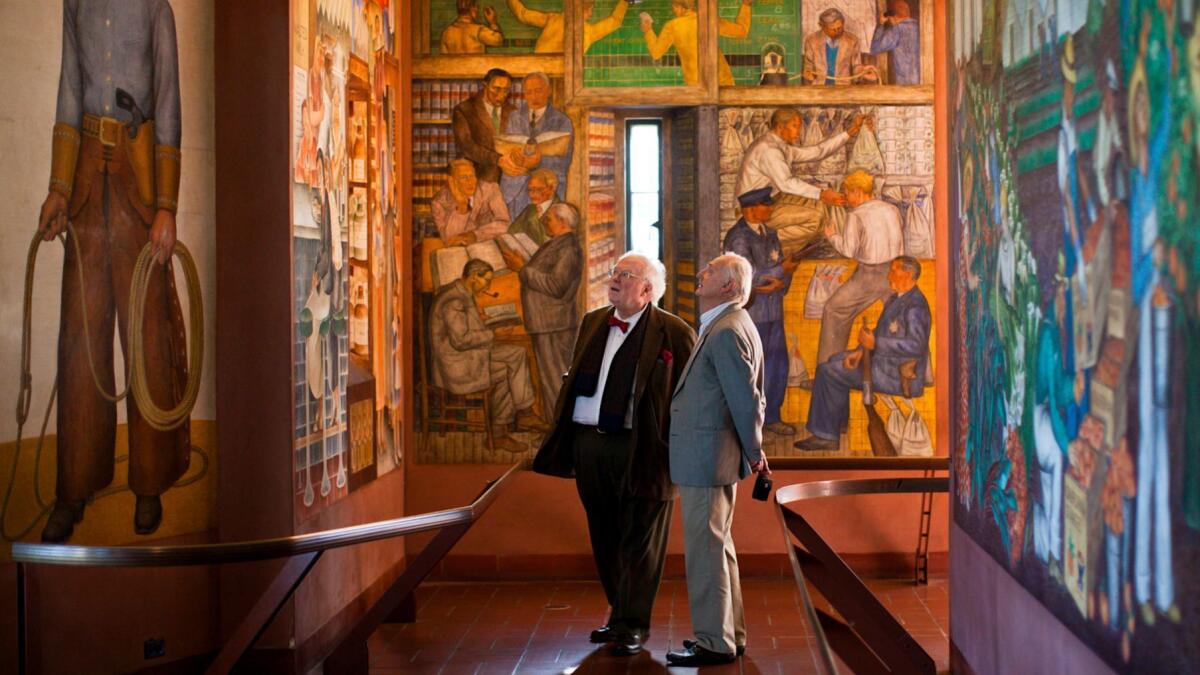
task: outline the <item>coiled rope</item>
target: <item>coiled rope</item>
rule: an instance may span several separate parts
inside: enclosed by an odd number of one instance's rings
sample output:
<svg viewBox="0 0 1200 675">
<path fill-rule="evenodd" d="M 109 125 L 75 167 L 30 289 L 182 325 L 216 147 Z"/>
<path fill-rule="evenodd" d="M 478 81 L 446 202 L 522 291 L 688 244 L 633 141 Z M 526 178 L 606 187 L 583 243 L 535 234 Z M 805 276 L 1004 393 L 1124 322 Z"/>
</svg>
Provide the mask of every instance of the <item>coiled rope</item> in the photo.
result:
<svg viewBox="0 0 1200 675">
<path fill-rule="evenodd" d="M 178 427 L 188 420 L 197 400 L 203 361 L 203 310 L 198 271 L 190 252 L 181 242 L 176 242 L 173 256 L 179 259 L 188 288 L 190 333 L 188 379 L 180 403 L 167 411 L 153 402 L 146 376 L 143 340 L 144 307 L 155 260 L 152 243 L 145 244 L 135 263 L 129 298 L 127 337 L 128 341 L 126 387 L 121 393 L 109 392 L 101 383 L 92 352 L 86 293 L 80 293 L 86 351 L 94 385 L 106 400 L 115 403 L 132 394 L 142 416 L 152 428 L 167 431 Z M 41 511 L 27 526 L 15 535 L 7 531 L 7 512 L 14 486 L 23 437 L 23 427 L 27 420 L 32 398 L 31 350 L 32 298 L 37 254 L 43 239 L 40 231 L 33 236 L 27 257 L 23 305 L 20 385 L 16 408 L 17 436 L 9 479 L 0 513 L 0 536 L 10 542 L 23 538 L 52 507 L 40 494 L 40 467 L 48 420 L 56 399 L 58 384 L 57 373 L 47 404 L 35 453 L 34 474 L 34 496 Z M 74 248 L 80 289 L 86 289 L 81 250 L 72 225 L 67 223 L 67 234 L 59 237 L 65 247 L 69 241 Z M 198 475 L 176 482 L 175 488 L 197 483 L 207 472 L 209 457 L 199 448 L 192 445 L 192 450 L 201 456 L 203 465 Z M 127 486 L 106 488 L 93 496 L 93 500 L 123 491 Z M 115 457 L 115 462 L 127 461 L 128 455 Z"/>
</svg>

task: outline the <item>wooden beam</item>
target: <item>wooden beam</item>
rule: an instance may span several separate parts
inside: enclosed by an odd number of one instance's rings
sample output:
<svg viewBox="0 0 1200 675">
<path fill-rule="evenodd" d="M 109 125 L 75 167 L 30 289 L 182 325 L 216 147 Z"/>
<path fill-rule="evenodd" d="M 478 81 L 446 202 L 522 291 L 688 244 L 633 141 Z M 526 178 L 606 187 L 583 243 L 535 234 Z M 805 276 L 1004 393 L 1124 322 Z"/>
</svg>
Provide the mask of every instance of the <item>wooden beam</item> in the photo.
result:
<svg viewBox="0 0 1200 675">
<path fill-rule="evenodd" d="M 728 87 L 720 89 L 719 103 L 723 106 L 743 106 L 764 105 L 787 106 L 813 105 L 817 106 L 848 105 L 929 105 L 934 102 L 934 85 L 865 85 L 833 86 L 803 85 L 791 86 Z"/>
<path fill-rule="evenodd" d="M 445 78 L 480 79 L 491 68 L 502 67 L 515 77 L 522 77 L 532 72 L 542 72 L 551 77 L 562 77 L 564 72 L 562 55 L 450 55 L 427 56 L 414 59 L 411 76 L 418 79 Z"/>
</svg>

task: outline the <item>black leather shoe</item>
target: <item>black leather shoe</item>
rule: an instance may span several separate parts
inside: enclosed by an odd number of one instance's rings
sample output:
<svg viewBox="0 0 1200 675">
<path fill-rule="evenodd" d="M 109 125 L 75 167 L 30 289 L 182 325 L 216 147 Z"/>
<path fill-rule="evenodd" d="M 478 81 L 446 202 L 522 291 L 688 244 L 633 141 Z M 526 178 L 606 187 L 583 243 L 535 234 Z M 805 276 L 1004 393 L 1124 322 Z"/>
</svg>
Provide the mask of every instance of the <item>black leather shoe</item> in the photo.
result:
<svg viewBox="0 0 1200 675">
<path fill-rule="evenodd" d="M 718 665 L 732 663 L 737 659 L 736 655 L 710 651 L 693 642 L 692 646 L 679 651 L 668 652 L 666 658 L 669 665 L 676 666 L 695 667 L 709 665 Z"/>
<path fill-rule="evenodd" d="M 633 656 L 642 652 L 644 648 L 644 644 L 647 637 L 646 633 L 639 631 L 632 631 L 619 634 L 613 642 L 613 650 L 614 655 L 623 656 Z"/>
<path fill-rule="evenodd" d="M 590 642 L 595 643 L 609 643 L 615 641 L 618 631 L 608 624 L 592 631 L 590 635 Z"/>
<path fill-rule="evenodd" d="M 836 440 L 830 440 L 822 438 L 818 436 L 813 435 L 800 441 L 794 443 L 794 447 L 799 450 L 808 451 L 830 451 L 839 449 L 839 442 Z"/>
<path fill-rule="evenodd" d="M 52 511 L 41 534 L 42 541 L 49 543 L 58 543 L 66 541 L 73 533 L 73 526 L 82 521 L 85 502 L 56 501 Z"/>
<path fill-rule="evenodd" d="M 690 649 L 697 645 L 696 641 L 684 639 L 682 642 L 683 647 L 686 649 Z M 736 645 L 736 656 L 743 656 L 745 652 L 745 645 Z"/>
<path fill-rule="evenodd" d="M 162 513 L 161 501 L 159 496 L 137 496 L 136 501 L 134 524 L 136 533 L 140 535 L 148 535 L 154 533 L 161 523 Z"/>
</svg>

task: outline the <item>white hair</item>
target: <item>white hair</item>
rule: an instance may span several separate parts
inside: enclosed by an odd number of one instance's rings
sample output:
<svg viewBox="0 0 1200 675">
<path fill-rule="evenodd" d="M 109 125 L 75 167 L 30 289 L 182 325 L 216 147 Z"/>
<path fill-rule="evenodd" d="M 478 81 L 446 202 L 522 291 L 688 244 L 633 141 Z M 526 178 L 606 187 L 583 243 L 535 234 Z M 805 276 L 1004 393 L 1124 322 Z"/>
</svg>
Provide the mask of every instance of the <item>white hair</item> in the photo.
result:
<svg viewBox="0 0 1200 675">
<path fill-rule="evenodd" d="M 666 277 L 666 268 L 661 261 L 633 251 L 628 251 L 619 258 L 617 263 L 629 259 L 634 260 L 640 264 L 643 270 L 644 278 L 651 286 L 652 302 L 656 303 L 665 295 Z"/>
<path fill-rule="evenodd" d="M 744 257 L 736 253 L 726 253 L 712 260 L 710 266 L 724 270 L 727 281 L 733 282 L 734 286 L 735 300 L 739 306 L 744 306 L 750 299 L 753 275 L 753 270 L 749 261 Z"/>
<path fill-rule="evenodd" d="M 552 204 L 549 208 L 549 212 L 556 214 L 559 218 L 563 219 L 572 230 L 576 228 L 579 218 L 578 212 L 573 205 L 563 202 L 559 202 Z"/>
</svg>

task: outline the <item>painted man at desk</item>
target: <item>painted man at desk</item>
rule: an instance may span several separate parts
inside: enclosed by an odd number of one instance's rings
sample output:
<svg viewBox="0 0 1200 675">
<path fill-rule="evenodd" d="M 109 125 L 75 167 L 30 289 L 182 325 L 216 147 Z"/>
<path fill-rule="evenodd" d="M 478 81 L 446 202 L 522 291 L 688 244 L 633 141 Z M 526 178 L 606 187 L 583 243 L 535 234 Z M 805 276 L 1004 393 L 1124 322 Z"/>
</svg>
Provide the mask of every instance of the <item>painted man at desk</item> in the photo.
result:
<svg viewBox="0 0 1200 675">
<path fill-rule="evenodd" d="M 517 453 L 526 451 L 528 446 L 508 436 L 513 427 L 522 431 L 545 432 L 546 424 L 532 412 L 536 398 L 525 348 L 511 343 L 497 342 L 495 332 L 485 325 L 474 296 L 490 288 L 494 272 L 492 266 L 484 260 L 471 259 L 465 265 L 460 279 L 443 287 L 435 298 L 429 314 L 429 341 L 432 351 L 432 384 L 456 395 L 485 393 L 489 397 L 493 442 L 496 449 Z"/>
</svg>

